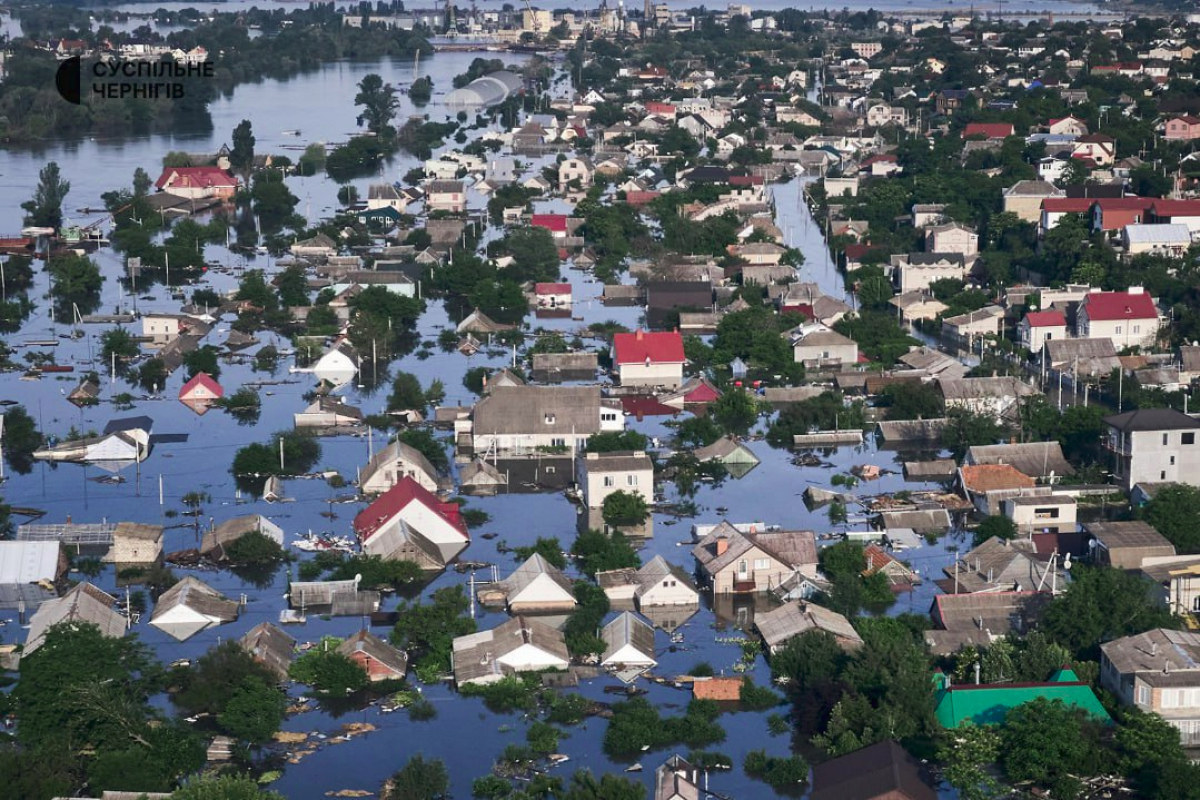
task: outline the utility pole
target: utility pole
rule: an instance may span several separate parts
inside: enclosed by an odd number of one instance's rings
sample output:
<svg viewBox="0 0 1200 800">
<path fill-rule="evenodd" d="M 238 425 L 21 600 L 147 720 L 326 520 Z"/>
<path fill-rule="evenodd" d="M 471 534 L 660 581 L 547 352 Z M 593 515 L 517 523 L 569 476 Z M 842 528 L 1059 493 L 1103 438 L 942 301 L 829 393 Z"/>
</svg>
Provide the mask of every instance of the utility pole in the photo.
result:
<svg viewBox="0 0 1200 800">
<path fill-rule="evenodd" d="M 281 435 L 279 442 L 280 460 L 280 468 L 281 472 L 285 469 L 284 462 L 284 440 Z"/>
</svg>

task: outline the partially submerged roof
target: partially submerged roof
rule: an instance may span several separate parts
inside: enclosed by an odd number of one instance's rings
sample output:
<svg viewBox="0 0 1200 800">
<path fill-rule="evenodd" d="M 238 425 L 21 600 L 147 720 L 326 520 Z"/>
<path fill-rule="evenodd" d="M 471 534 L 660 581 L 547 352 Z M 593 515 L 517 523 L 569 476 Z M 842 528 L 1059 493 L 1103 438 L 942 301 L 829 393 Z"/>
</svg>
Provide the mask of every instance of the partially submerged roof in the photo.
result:
<svg viewBox="0 0 1200 800">
<path fill-rule="evenodd" d="M 938 794 L 923 780 L 918 762 L 895 741 L 886 740 L 813 766 L 811 800 L 869 800 L 873 798 L 903 798 L 907 800 L 936 800 Z"/>
<path fill-rule="evenodd" d="M 824 631 L 838 638 L 847 649 L 855 649 L 863 643 L 860 635 L 843 615 L 815 604 L 803 601 L 790 603 L 764 614 L 756 615 L 755 625 L 769 648 L 775 648 L 795 637 L 812 630 Z"/>
<path fill-rule="evenodd" d="M 55 625 L 69 622 L 93 624 L 99 628 L 102 635 L 115 638 L 125 636 L 129 621 L 115 609 L 116 599 L 93 585 L 85 582 L 75 586 L 62 597 L 44 602 L 30 620 L 30 626 L 23 654 L 28 655 L 41 646 L 47 631 Z"/>
</svg>

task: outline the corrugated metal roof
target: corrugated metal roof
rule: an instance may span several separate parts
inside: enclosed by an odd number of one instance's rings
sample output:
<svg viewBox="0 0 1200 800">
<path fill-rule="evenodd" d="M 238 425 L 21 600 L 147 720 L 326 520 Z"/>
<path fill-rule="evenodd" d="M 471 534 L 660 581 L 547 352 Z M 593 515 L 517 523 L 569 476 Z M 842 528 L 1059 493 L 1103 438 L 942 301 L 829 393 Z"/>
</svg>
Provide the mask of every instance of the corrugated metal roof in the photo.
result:
<svg viewBox="0 0 1200 800">
<path fill-rule="evenodd" d="M 59 566 L 60 544 L 56 541 L 0 541 L 0 584 L 27 584 L 45 580 L 53 582 L 57 578 Z"/>
</svg>

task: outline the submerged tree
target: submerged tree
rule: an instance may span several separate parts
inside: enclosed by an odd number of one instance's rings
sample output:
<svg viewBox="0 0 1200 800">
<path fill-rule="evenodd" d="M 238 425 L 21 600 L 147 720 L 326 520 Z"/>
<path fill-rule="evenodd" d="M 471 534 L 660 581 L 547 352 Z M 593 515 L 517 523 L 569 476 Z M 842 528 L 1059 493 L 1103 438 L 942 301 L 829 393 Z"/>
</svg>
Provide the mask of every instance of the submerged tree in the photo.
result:
<svg viewBox="0 0 1200 800">
<path fill-rule="evenodd" d="M 26 212 L 25 223 L 34 226 L 60 228 L 63 219 L 62 205 L 70 189 L 70 182 L 63 180 L 57 163 L 52 161 L 39 171 L 39 183 L 32 198 L 22 203 L 21 208 Z"/>
</svg>

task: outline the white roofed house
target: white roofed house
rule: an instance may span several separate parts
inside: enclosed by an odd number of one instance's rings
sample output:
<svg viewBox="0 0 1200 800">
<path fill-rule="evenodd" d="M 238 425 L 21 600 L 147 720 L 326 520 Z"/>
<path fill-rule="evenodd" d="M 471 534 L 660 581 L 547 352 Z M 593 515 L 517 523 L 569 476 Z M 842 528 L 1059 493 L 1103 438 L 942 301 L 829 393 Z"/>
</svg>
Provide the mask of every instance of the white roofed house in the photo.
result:
<svg viewBox="0 0 1200 800">
<path fill-rule="evenodd" d="M 516 616 L 493 629 L 455 638 L 452 647 L 452 660 L 455 680 L 458 685 L 493 683 L 508 675 L 517 673 L 553 669 L 565 670 L 570 666 L 569 655 L 563 633 L 534 619 Z"/>
<path fill-rule="evenodd" d="M 349 340 L 343 338 L 334 344 L 313 366 L 313 373 L 322 381 L 327 382 L 336 388 L 346 384 L 353 380 L 358 371 L 359 357 L 357 352 Z"/>
<path fill-rule="evenodd" d="M 513 614 L 572 612 L 577 604 L 572 583 L 559 569 L 548 562 L 539 554 L 535 553 L 511 574 L 496 586 L 505 593 L 508 610 Z"/>
<path fill-rule="evenodd" d="M 653 463 L 645 451 L 616 451 L 601 453 L 589 452 L 581 455 L 579 462 L 581 468 L 583 497 L 586 507 L 600 508 L 608 496 L 619 491 L 639 495 L 648 503 L 653 502 Z"/>
<path fill-rule="evenodd" d="M 432 492 L 438 491 L 437 471 L 423 453 L 410 445 L 400 441 L 394 441 L 376 453 L 359 472 L 359 487 L 362 494 L 378 494 L 386 491 L 406 477 L 410 477 L 426 490 Z"/>
<path fill-rule="evenodd" d="M 117 471 L 136 462 L 142 461 L 149 455 L 151 448 L 150 437 L 152 422 L 147 416 L 110 420 L 100 436 L 65 441 L 34 451 L 33 458 L 40 460 L 94 464 L 110 471 Z"/>
<path fill-rule="evenodd" d="M 0 608 L 17 609 L 22 603 L 28 608 L 33 608 L 46 601 L 56 598 L 55 584 L 66 575 L 69 561 L 58 540 L 45 541 L 0 541 Z"/>
<path fill-rule="evenodd" d="M 371 184 L 368 190 L 367 209 L 374 210 L 385 208 L 391 208 L 402 212 L 408 204 L 408 199 L 404 196 L 392 184 Z"/>
<path fill-rule="evenodd" d="M 1179 223 L 1146 224 L 1134 223 L 1125 226 L 1122 231 L 1122 243 L 1127 255 L 1150 254 L 1174 257 L 1182 255 L 1192 245 L 1192 236 L 1187 224 Z"/>
<path fill-rule="evenodd" d="M 630 611 L 624 611 L 602 628 L 600 637 L 605 643 L 605 649 L 601 658 L 601 665 L 620 669 L 631 667 L 648 669 L 656 666 L 654 639 L 654 628 Z"/>
<path fill-rule="evenodd" d="M 209 627 L 231 622 L 237 619 L 239 608 L 237 603 L 224 597 L 214 589 L 193 576 L 187 576 L 162 594 L 155 605 L 150 624 L 162 630 L 178 640 L 183 641 Z"/>
</svg>

